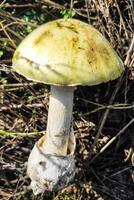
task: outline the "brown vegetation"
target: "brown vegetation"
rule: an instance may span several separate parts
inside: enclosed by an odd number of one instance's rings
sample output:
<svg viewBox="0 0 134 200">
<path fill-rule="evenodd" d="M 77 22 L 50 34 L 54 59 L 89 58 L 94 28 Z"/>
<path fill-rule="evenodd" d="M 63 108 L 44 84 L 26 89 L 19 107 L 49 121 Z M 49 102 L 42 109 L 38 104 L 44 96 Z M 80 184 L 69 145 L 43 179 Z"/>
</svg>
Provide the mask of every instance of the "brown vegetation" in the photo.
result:
<svg viewBox="0 0 134 200">
<path fill-rule="evenodd" d="M 132 0 L 79 0 L 73 1 L 29 0 L 20 1 L 10 0 L 4 0 L 0 2 L 0 199 L 3 200 L 41 200 L 45 199 L 52 200 L 96 200 L 134 200 L 134 187 L 133 178 L 134 156 L 133 152 L 134 144 L 134 60 L 134 37 L 133 33 L 134 27 L 134 6 Z M 74 118 L 74 126 L 76 133 L 77 142 L 76 157 L 76 164 L 77 168 L 75 180 L 71 185 L 58 193 L 47 193 L 40 196 L 34 197 L 29 187 L 30 182 L 26 174 L 26 164 L 28 156 L 35 142 L 46 128 L 47 113 L 48 109 L 49 87 L 35 82 L 28 81 L 23 77 L 14 72 L 12 68 L 12 56 L 16 47 L 26 35 L 39 25 L 48 21 L 62 17 L 71 17 L 71 16 L 91 24 L 97 28 L 111 43 L 122 59 L 125 65 L 126 69 L 124 73 L 119 79 L 106 84 L 90 87 L 79 87 L 75 94 L 74 110 L 73 114 Z"/>
</svg>

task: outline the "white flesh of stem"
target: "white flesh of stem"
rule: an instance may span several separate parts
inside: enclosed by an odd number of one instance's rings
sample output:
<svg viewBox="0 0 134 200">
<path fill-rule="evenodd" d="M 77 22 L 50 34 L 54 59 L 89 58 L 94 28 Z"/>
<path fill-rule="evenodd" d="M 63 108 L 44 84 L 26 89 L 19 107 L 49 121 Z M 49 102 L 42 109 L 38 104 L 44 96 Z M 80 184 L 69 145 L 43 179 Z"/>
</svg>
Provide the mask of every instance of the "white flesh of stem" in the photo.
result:
<svg viewBox="0 0 134 200">
<path fill-rule="evenodd" d="M 46 133 L 47 135 L 47 140 L 44 146 L 44 152 L 47 153 L 54 154 L 58 155 L 63 156 L 67 155 L 68 142 L 69 136 L 71 129 L 72 112 L 73 106 L 73 95 L 74 89 L 73 87 L 63 86 L 51 86 L 51 92 L 50 99 L 48 116 L 47 129 Z"/>
</svg>

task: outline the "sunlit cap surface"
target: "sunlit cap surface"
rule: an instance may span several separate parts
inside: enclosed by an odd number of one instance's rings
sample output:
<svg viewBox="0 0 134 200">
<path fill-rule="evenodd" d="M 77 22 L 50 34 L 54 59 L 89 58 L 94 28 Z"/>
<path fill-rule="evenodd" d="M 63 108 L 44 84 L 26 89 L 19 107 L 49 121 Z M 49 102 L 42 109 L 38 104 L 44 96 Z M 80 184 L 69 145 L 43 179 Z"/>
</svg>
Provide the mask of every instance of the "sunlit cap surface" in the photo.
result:
<svg viewBox="0 0 134 200">
<path fill-rule="evenodd" d="M 92 26 L 78 20 L 72 19 L 59 19 L 42 25 L 36 29 L 24 39 L 15 52 L 13 59 L 13 66 L 16 70 L 16 71 L 25 76 L 29 79 L 34 80 L 48 84 L 59 85 L 67 85 L 71 86 L 76 85 L 94 85 L 111 80 L 116 79 L 121 73 L 124 69 L 122 62 L 105 37 L 94 28 Z"/>
</svg>

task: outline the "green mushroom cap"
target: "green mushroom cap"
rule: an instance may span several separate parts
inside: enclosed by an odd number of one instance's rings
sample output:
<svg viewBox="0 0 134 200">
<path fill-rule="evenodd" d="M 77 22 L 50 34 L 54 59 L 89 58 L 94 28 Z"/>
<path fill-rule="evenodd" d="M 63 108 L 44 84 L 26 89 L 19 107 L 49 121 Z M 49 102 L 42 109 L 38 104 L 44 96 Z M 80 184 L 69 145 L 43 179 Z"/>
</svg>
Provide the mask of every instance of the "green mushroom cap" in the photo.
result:
<svg viewBox="0 0 134 200">
<path fill-rule="evenodd" d="M 54 21 L 44 24 L 37 28 L 24 39 L 16 50 L 13 59 L 13 66 L 17 72 L 25 76 L 29 79 L 54 85 L 64 85 L 68 86 L 83 85 L 94 85 L 111 80 L 115 79 L 120 76 L 124 68 L 123 64 L 121 60 L 104 36 L 93 27 L 85 23 L 75 19 L 59 19 Z"/>
</svg>

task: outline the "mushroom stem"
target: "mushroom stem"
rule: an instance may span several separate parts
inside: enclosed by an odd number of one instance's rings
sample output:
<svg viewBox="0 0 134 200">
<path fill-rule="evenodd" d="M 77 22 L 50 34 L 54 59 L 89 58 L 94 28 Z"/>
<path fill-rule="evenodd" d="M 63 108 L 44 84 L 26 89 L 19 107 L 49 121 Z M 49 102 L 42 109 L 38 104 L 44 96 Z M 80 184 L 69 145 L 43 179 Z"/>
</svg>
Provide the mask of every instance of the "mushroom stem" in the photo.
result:
<svg viewBox="0 0 134 200">
<path fill-rule="evenodd" d="M 67 153 L 68 143 L 71 126 L 72 115 L 73 103 L 73 97 L 74 87 L 62 86 L 51 86 L 51 91 L 49 107 L 48 118 L 46 136 L 47 136 L 47 140 L 44 146 L 44 149 L 45 153 L 49 153 L 53 155 L 58 155 L 63 156 L 67 155 Z"/>
</svg>

